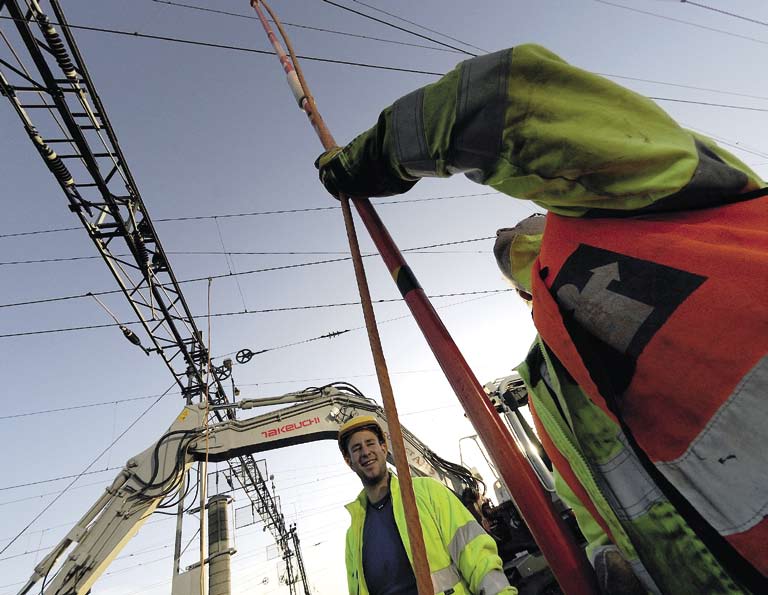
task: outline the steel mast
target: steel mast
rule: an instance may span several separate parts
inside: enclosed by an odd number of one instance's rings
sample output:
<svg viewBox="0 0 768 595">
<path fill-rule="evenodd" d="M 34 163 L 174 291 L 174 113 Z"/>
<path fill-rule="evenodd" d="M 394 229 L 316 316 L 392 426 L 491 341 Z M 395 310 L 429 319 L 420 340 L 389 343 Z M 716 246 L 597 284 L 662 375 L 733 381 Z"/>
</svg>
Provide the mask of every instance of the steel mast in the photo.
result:
<svg viewBox="0 0 768 595">
<path fill-rule="evenodd" d="M 147 353 L 159 355 L 173 376 L 187 402 L 207 398 L 214 405 L 229 403 L 222 381 L 231 373 L 224 366 L 211 369 L 210 380 L 206 382 L 209 353 L 174 274 L 108 117 L 57 0 L 49 0 L 55 22 L 41 9 L 42 0 L 27 0 L 23 9 L 18 0 L 0 0 L 0 16 L 4 11 L 12 19 L 17 35 L 34 66 L 29 71 L 6 36 L 9 53 L 0 56 L 0 94 L 8 98 L 29 137 L 65 194 L 71 211 L 77 216 L 137 317 L 145 340 L 125 326 L 121 326 L 124 336 Z M 252 455 L 237 457 L 230 466 L 276 540 L 289 566 L 296 557 L 305 592 L 309 593 L 295 530 L 286 528 L 283 516 Z M 228 418 L 235 417 L 233 408 L 225 410 Z"/>
</svg>

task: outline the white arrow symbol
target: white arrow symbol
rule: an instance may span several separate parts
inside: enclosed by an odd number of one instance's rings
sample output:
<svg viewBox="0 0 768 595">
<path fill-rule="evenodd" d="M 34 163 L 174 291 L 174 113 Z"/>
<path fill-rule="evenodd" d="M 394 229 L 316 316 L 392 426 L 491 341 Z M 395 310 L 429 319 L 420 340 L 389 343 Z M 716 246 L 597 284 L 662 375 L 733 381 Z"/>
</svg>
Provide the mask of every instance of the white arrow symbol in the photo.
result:
<svg viewBox="0 0 768 595">
<path fill-rule="evenodd" d="M 639 301 L 613 292 L 606 288 L 611 282 L 620 280 L 618 263 L 614 262 L 591 270 L 592 275 L 581 293 L 574 284 L 565 285 L 558 290 L 557 295 L 558 300 L 563 307 L 574 312 L 574 316 L 578 322 L 598 338 L 624 353 L 639 329 L 653 311 L 653 307 Z"/>
</svg>

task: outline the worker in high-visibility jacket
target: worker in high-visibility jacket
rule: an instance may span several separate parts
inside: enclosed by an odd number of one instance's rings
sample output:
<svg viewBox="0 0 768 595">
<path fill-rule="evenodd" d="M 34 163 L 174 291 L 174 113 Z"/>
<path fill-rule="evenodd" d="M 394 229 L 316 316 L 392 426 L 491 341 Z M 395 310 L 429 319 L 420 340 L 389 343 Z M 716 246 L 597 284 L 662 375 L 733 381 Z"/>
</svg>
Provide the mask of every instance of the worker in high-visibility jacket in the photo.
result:
<svg viewBox="0 0 768 595">
<path fill-rule="evenodd" d="M 347 533 L 345 555 L 349 595 L 378 595 L 383 594 L 418 595 L 403 505 L 398 480 L 386 467 L 387 443 L 381 427 L 372 416 L 359 416 L 351 419 L 340 428 L 338 439 L 339 447 L 346 462 L 359 477 L 364 488 L 356 499 L 347 506 L 352 521 Z M 495 542 L 476 521 L 472 515 L 450 490 L 432 478 L 413 478 L 413 486 L 430 571 L 435 594 L 458 595 L 516 595 L 517 590 L 510 586 L 502 569 Z"/>
<path fill-rule="evenodd" d="M 322 182 L 333 195 L 376 196 L 405 192 L 423 176 L 448 176 L 458 172 L 509 195 L 531 200 L 548 211 L 544 233 L 516 230 L 497 242 L 497 256 L 524 293 L 531 293 L 538 338 L 520 372 L 526 381 L 542 439 L 559 472 L 559 487 L 580 508 L 593 562 L 601 560 L 607 545 L 621 553 L 650 593 L 768 593 L 768 350 L 768 198 L 759 177 L 742 162 L 706 138 L 681 127 L 654 103 L 605 79 L 573 67 L 540 46 L 524 45 L 465 61 L 435 83 L 404 96 L 382 112 L 377 124 L 345 147 L 326 152 L 318 160 Z"/>
</svg>

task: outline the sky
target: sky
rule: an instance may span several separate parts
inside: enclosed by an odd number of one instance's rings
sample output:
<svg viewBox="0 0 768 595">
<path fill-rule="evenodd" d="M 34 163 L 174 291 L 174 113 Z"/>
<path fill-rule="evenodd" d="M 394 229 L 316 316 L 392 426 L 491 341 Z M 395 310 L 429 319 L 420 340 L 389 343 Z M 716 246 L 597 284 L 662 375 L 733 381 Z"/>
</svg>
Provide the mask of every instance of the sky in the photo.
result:
<svg viewBox="0 0 768 595">
<path fill-rule="evenodd" d="M 371 398 L 381 401 L 359 305 L 265 313 L 252 310 L 357 301 L 357 292 L 350 261 L 248 274 L 234 273 L 340 257 L 348 251 L 340 212 L 335 201 L 321 188 L 312 163 L 322 148 L 286 87 L 281 67 L 273 56 L 82 30 L 73 32 L 178 280 L 233 273 L 212 283 L 210 311 L 234 314 L 211 318 L 212 355 L 273 348 L 233 370 L 242 398 L 274 396 L 335 381 L 351 382 Z M 0 550 L 71 481 L 54 479 L 79 474 L 172 383 L 160 358 L 145 356 L 112 328 L 16 336 L 7 335 L 112 322 L 93 300 L 82 299 L 15 307 L 4 304 L 117 288 L 99 258 L 20 264 L 10 262 L 96 256 L 84 230 L 7 237 L 12 234 L 77 226 L 61 191 L 26 136 L 14 111 L 4 99 L 0 104 L 0 354 L 5 388 L 0 423 L 5 457 L 0 483 Z M 768 6 L 757 0 L 703 3 L 753 21 L 673 0 L 537 0 L 420 1 L 338 0 L 340 4 L 470 51 L 493 51 L 525 42 L 541 43 L 565 59 L 651 97 L 683 125 L 713 137 L 768 179 L 768 82 L 763 71 L 768 59 Z M 532 204 L 494 193 L 459 176 L 446 180 L 425 180 L 400 199 L 374 199 L 382 218 L 401 249 L 471 239 L 466 243 L 405 254 L 429 296 L 507 289 L 492 257 L 492 235 L 537 210 Z M 359 481 L 344 465 L 332 441 L 258 454 L 264 459 L 288 523 L 296 522 L 312 594 L 335 595 L 345 591 L 343 545 L 348 516 L 342 505 L 357 496 Z M 365 261 L 373 299 L 396 301 L 375 306 L 402 423 L 443 458 L 479 466 L 478 454 L 458 443 L 474 433 L 380 260 L 371 256 Z M 300 55 L 431 72 L 445 72 L 468 56 L 317 0 L 273 0 L 272 6 L 286 23 L 380 38 L 373 40 L 291 26 L 287 29 Z M 126 460 L 158 439 L 182 408 L 182 398 L 172 391 L 143 416 L 86 474 L 0 556 L 0 595 L 16 593 L 35 565 L 102 492 Z M 509 374 L 535 337 L 529 311 L 510 291 L 434 298 L 436 308 L 481 383 Z M 263 50 L 271 49 L 257 21 L 144 0 L 68 0 L 64 6 L 69 23 Z M 338 142 L 346 142 L 374 123 L 380 110 L 404 94 L 436 79 L 430 75 L 304 60 L 303 67 L 319 107 Z M 174 531 L 173 516 L 153 516 L 92 590 L 95 595 L 169 594 Z M 237 529 L 232 593 L 287 594 L 268 533 L 258 524 Z M 189 283 L 182 288 L 194 315 L 204 317 L 208 310 L 206 283 Z M 246 0 L 189 0 L 190 5 L 253 16 Z M 123 322 L 134 320 L 122 295 L 105 295 L 105 303 Z M 374 252 L 361 224 L 357 224 L 363 253 Z M 254 216 L 229 216 L 277 209 L 301 212 Z M 434 30 L 428 31 L 378 12 L 379 8 Z M 356 329 L 332 339 L 300 342 L 345 329 Z M 192 543 L 181 564 L 194 563 L 196 546 Z M 194 517 L 185 522 L 185 541 L 194 535 Z M 13 59 L 0 38 L 0 59 Z M 157 221 L 182 217 L 203 217 L 193 221 Z M 0 30 L 8 33 L 11 23 L 0 19 Z M 241 494 L 234 507 L 246 505 Z"/>
</svg>

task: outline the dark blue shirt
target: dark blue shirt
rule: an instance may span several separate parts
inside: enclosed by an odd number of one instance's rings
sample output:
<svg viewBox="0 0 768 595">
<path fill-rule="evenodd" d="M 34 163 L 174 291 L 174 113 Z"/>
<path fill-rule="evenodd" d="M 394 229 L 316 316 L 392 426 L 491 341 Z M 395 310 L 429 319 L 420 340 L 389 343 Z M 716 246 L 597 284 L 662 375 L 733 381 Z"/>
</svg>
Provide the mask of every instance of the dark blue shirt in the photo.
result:
<svg viewBox="0 0 768 595">
<path fill-rule="evenodd" d="M 418 595 L 416 580 L 406 552 L 396 526 L 390 493 L 377 503 L 368 503 L 363 531 L 363 539 L 362 558 L 365 581 L 371 595 Z"/>
</svg>

